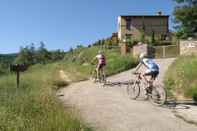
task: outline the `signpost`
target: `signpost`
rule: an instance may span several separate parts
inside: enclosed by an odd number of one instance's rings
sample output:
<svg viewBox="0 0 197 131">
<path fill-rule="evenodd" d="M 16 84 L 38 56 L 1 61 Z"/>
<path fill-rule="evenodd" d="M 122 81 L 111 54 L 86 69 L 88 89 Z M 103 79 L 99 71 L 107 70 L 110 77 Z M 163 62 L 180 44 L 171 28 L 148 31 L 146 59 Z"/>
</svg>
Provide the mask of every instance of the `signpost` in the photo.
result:
<svg viewBox="0 0 197 131">
<path fill-rule="evenodd" d="M 10 71 L 12 72 L 16 72 L 17 78 L 16 76 L 17 88 L 19 88 L 20 82 L 20 72 L 23 72 L 27 70 L 28 66 L 25 64 L 12 64 L 14 65 L 10 65 Z"/>
</svg>

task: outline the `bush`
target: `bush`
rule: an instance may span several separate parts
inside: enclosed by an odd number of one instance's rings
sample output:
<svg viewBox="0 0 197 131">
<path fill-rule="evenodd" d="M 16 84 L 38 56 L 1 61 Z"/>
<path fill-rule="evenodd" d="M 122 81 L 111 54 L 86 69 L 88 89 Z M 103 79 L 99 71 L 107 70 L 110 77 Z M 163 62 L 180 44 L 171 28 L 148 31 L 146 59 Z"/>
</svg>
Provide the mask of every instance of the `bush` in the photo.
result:
<svg viewBox="0 0 197 131">
<path fill-rule="evenodd" d="M 196 93 L 194 94 L 193 95 L 193 99 L 197 104 L 197 93 Z"/>
</svg>

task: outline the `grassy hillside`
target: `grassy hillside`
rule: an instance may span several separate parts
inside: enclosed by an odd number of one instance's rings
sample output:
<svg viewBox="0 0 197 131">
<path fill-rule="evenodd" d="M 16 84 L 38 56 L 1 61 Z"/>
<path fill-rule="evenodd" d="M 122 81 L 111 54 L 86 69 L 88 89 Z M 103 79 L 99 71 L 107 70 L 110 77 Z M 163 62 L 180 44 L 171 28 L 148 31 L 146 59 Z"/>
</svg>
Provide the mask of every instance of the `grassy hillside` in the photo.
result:
<svg viewBox="0 0 197 131">
<path fill-rule="evenodd" d="M 67 67 L 62 69 L 75 81 L 80 79 L 80 80 L 84 79 L 88 79 L 92 70 L 95 69 L 95 65 L 92 65 L 90 64 L 92 60 L 96 55 L 99 49 L 96 47 L 93 47 L 89 48 L 81 48 L 74 51 L 66 54 L 65 58 L 65 62 L 60 63 L 58 63 L 64 67 Z M 107 64 L 106 69 L 106 73 L 107 75 L 111 75 L 131 68 L 135 66 L 136 64 L 136 60 L 131 57 L 131 55 L 125 56 L 121 56 L 119 50 L 119 49 L 106 49 L 105 48 L 104 53 L 106 57 Z"/>
<path fill-rule="evenodd" d="M 61 79 L 58 71 L 63 70 L 68 77 L 73 81 L 85 80 L 85 79 L 89 78 L 91 70 L 95 68 L 95 67 L 89 64 L 91 60 L 97 53 L 98 49 L 93 47 L 94 48 L 81 48 L 74 51 L 66 54 L 65 59 L 59 62 L 48 64 L 46 65 L 38 64 L 31 67 L 26 72 L 22 73 L 21 78 L 21 84 L 19 89 L 16 89 L 15 80 L 15 75 L 11 74 L 4 76 L 0 78 L 0 118 L 1 118 L 0 125 L 0 130 L 7 131 L 52 131 L 56 130 L 61 131 L 82 131 L 80 130 L 88 131 L 92 129 L 85 124 L 80 120 L 78 115 L 75 110 L 68 107 L 63 107 L 62 105 L 57 99 L 55 95 L 56 89 L 60 88 L 69 84 L 66 80 Z M 104 50 L 107 57 L 107 73 L 108 75 L 116 73 L 125 70 L 134 66 L 136 62 L 129 56 L 122 57 L 116 49 L 112 50 Z"/>
<path fill-rule="evenodd" d="M 166 74 L 165 83 L 168 90 L 172 97 L 173 93 L 174 95 L 174 97 L 183 96 L 187 98 L 196 98 L 197 96 L 197 56 L 181 56 L 171 65 Z"/>
</svg>

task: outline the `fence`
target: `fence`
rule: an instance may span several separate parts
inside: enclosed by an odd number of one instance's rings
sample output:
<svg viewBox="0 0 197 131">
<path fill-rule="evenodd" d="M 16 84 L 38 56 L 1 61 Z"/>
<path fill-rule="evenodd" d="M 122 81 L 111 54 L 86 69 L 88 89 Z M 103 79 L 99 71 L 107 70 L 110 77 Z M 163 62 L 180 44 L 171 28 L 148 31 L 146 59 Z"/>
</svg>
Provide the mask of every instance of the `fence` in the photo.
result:
<svg viewBox="0 0 197 131">
<path fill-rule="evenodd" d="M 155 58 L 164 58 L 177 57 L 180 53 L 179 45 L 177 44 L 178 45 L 174 45 L 158 46 L 148 46 L 148 55 Z"/>
</svg>

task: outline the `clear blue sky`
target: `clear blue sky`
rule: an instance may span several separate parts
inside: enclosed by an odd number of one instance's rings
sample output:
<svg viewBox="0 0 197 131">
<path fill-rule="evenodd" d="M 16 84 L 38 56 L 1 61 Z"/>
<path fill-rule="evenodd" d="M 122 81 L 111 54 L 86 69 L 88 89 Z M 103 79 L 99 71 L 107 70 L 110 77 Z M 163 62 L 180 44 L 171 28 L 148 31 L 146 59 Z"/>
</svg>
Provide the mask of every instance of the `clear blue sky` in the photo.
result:
<svg viewBox="0 0 197 131">
<path fill-rule="evenodd" d="M 41 41 L 45 42 L 47 48 L 51 50 L 56 49 L 68 50 L 70 47 L 74 47 L 79 44 L 87 45 L 97 40 L 110 36 L 112 32 L 117 32 L 117 16 L 122 15 L 153 15 L 156 11 L 160 10 L 166 15 L 171 15 L 175 4 L 174 4 L 173 0 L 0 0 L 0 53 L 9 53 L 18 52 L 20 46 L 24 46 L 29 44 L 33 42 L 35 44 Z M 170 28 L 172 28 L 172 17 L 170 17 Z"/>
</svg>

